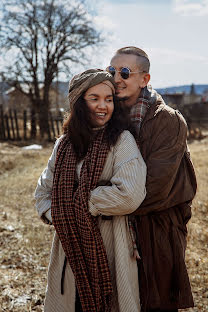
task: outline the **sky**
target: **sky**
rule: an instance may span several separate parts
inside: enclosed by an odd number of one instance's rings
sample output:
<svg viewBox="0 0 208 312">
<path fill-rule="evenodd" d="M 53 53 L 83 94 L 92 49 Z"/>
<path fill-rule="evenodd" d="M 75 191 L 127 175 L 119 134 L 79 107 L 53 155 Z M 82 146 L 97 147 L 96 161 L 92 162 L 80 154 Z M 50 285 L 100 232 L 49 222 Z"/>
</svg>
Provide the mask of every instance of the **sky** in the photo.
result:
<svg viewBox="0 0 208 312">
<path fill-rule="evenodd" d="M 156 88 L 189 84 L 208 84 L 208 0 L 105 0 L 90 0 L 90 7 L 94 14 L 94 21 L 98 29 L 102 30 L 106 40 L 102 47 L 95 49 L 90 61 L 90 67 L 95 66 L 100 68 L 104 68 L 108 66 L 111 58 L 117 49 L 126 46 L 132 45 L 143 49 L 149 56 L 151 64 L 150 74 L 151 74 L 151 85 Z"/>
<path fill-rule="evenodd" d="M 136 46 L 144 50 L 149 56 L 151 65 L 150 70 L 151 78 L 150 82 L 153 88 L 162 88 L 173 86 L 196 84 L 208 84 L 208 0 L 85 0 L 87 6 L 97 30 L 100 30 L 105 40 L 101 46 L 86 50 L 89 55 L 89 62 L 85 65 L 84 69 L 90 68 L 94 67 L 101 68 L 106 68 L 110 63 L 110 61 L 116 50 L 122 47 L 131 45 Z M 76 74 L 84 68 L 76 64 L 72 67 L 72 74 Z M 0 60 L 0 67 L 4 63 Z"/>
</svg>

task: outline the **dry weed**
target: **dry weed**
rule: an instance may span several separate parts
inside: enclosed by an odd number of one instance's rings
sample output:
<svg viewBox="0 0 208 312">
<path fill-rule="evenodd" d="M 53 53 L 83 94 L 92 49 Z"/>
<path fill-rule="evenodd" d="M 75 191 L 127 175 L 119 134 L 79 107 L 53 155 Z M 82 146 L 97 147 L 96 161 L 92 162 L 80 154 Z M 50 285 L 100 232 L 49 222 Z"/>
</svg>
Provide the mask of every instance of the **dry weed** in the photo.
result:
<svg viewBox="0 0 208 312">
<path fill-rule="evenodd" d="M 42 223 L 38 217 L 34 207 L 34 202 L 33 195 L 38 178 L 46 164 L 52 149 L 51 145 L 39 151 L 25 151 L 18 147 L 5 143 L 0 145 L 0 206 L 1 210 L 0 229 L 0 242 L 1 248 L 0 259 L 0 304 L 2 311 L 24 312 L 31 311 L 43 312 L 43 303 L 45 291 L 50 249 L 53 233 L 53 228 Z M 208 139 L 202 141 L 195 141 L 190 145 L 192 157 L 195 165 L 198 181 L 198 191 L 193 206 L 193 216 L 189 224 L 188 246 L 186 256 L 187 264 L 196 306 L 195 308 L 185 310 L 197 312 L 199 311 L 208 312 L 208 259 L 207 255 L 208 239 L 208 199 L 207 195 L 208 183 Z"/>
</svg>

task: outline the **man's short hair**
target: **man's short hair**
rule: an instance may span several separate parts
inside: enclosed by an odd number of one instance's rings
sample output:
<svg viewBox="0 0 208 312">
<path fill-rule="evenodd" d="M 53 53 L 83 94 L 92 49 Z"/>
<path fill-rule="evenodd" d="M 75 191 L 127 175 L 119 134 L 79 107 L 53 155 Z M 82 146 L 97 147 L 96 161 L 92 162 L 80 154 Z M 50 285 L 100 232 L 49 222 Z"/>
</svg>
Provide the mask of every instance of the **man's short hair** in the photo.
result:
<svg viewBox="0 0 208 312">
<path fill-rule="evenodd" d="M 149 57 L 148 56 L 142 49 L 132 46 L 129 46 L 121 48 L 116 51 L 116 54 L 127 54 L 134 55 L 138 56 L 138 64 L 140 67 L 140 69 L 147 73 L 149 73 L 150 65 Z"/>
</svg>

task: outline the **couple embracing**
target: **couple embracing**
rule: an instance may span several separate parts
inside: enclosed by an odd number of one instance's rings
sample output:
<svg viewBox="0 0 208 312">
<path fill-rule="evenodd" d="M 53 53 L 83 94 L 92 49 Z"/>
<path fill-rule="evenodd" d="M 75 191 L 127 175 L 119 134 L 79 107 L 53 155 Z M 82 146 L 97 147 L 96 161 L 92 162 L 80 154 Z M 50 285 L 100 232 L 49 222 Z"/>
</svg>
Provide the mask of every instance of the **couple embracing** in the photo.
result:
<svg viewBox="0 0 208 312">
<path fill-rule="evenodd" d="M 63 134 L 56 142 L 47 166 L 39 178 L 35 194 L 37 211 L 43 221 L 54 226 L 55 230 L 48 273 L 48 281 L 44 311 L 49 312 L 100 312 L 174 311 L 194 306 L 185 261 L 186 238 L 187 232 L 186 225 L 191 216 L 191 202 L 196 192 L 196 180 L 193 167 L 187 147 L 187 125 L 181 114 L 166 105 L 157 91 L 148 89 L 150 63 L 147 54 L 141 49 L 134 47 L 126 47 L 118 50 L 113 57 L 106 71 L 97 69 L 90 69 L 73 77 L 70 82 L 68 95 L 70 111 L 63 124 Z"/>
</svg>

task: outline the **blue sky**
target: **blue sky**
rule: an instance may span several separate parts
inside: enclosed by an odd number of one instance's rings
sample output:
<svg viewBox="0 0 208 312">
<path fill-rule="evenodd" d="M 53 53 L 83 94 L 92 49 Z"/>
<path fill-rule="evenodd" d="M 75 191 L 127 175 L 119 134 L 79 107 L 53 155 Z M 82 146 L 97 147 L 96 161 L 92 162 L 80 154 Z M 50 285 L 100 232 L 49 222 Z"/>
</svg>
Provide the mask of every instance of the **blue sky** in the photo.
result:
<svg viewBox="0 0 208 312">
<path fill-rule="evenodd" d="M 93 13 L 94 22 L 98 30 L 102 31 L 103 35 L 106 39 L 104 43 L 101 47 L 86 50 L 89 55 L 89 60 L 84 69 L 92 67 L 105 68 L 109 65 L 111 57 L 117 49 L 125 46 L 132 45 L 139 47 L 145 50 L 150 57 L 151 65 L 151 83 L 154 88 L 183 85 L 186 84 L 208 84 L 208 0 L 106 0 L 85 0 L 88 4 L 90 13 Z M 79 72 L 84 68 L 77 65 L 71 67 L 73 75 Z M 59 79 L 69 79 L 64 76 Z M 8 57 L 12 57 L 12 51 Z M 1 59 L 0 65 L 4 64 Z"/>
<path fill-rule="evenodd" d="M 145 50 L 149 55 L 151 62 L 151 82 L 154 88 L 194 83 L 197 84 L 208 84 L 208 0 L 132 0 L 128 1 L 124 0 L 91 0 L 90 3 L 95 12 L 95 22 L 98 28 L 102 29 L 107 39 L 103 47 L 95 51 L 91 61 L 91 66 L 104 67 L 108 65 L 115 50 L 123 46 L 132 45 L 137 46 Z"/>
</svg>

